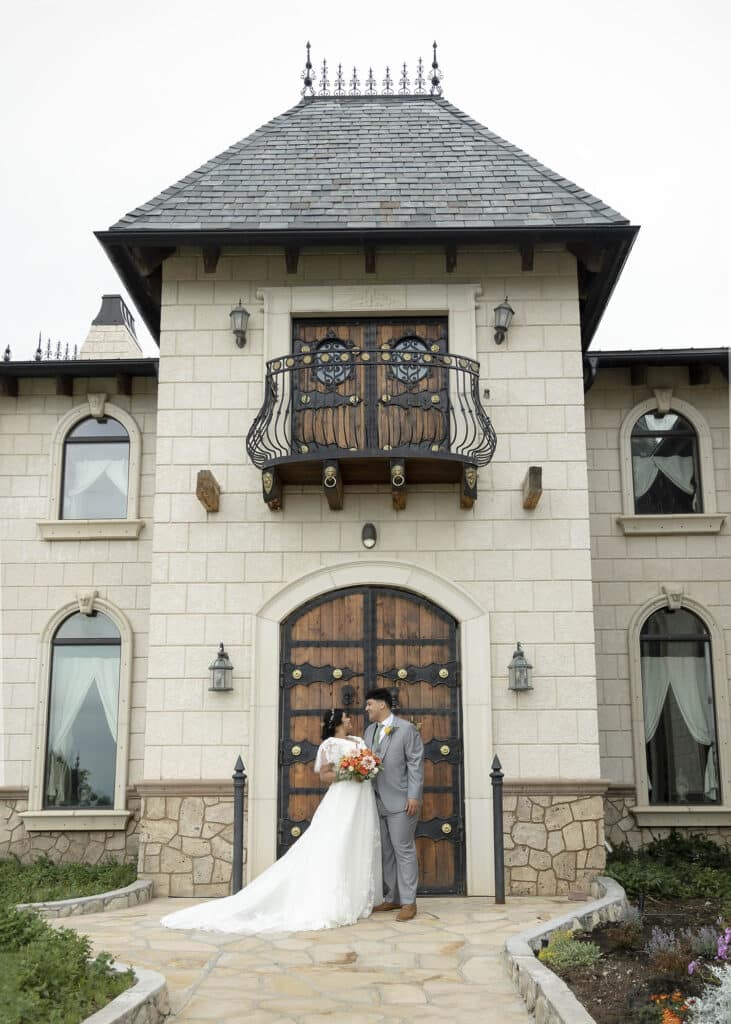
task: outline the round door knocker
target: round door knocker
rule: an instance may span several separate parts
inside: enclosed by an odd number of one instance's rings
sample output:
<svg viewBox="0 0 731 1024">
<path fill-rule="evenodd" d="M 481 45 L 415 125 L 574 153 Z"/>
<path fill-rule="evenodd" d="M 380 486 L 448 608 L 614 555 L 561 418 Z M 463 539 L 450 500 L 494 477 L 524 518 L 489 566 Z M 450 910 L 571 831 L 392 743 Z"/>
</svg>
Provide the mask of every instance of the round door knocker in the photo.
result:
<svg viewBox="0 0 731 1024">
<path fill-rule="evenodd" d="M 302 751 L 300 746 L 298 745 L 294 745 L 291 749 L 291 754 L 296 757 L 300 755 Z"/>
<path fill-rule="evenodd" d="M 408 673 L 406 669 L 403 668 L 398 670 L 397 675 L 399 679 L 403 679 L 407 678 Z"/>
<path fill-rule="evenodd" d="M 294 669 L 292 673 L 292 678 L 296 680 L 298 680 L 302 678 L 302 671 L 299 669 Z"/>
<path fill-rule="evenodd" d="M 448 823 L 444 823 L 441 827 L 441 830 L 443 834 L 447 835 L 451 834 L 452 830 L 452 826 Z"/>
<path fill-rule="evenodd" d="M 449 674 L 449 671 L 445 668 L 441 668 L 438 673 L 440 678 L 444 679 L 448 678 Z"/>
<path fill-rule="evenodd" d="M 450 747 L 448 745 L 444 744 L 440 747 L 440 753 L 444 756 L 445 756 L 449 755 L 450 751 Z"/>
<path fill-rule="evenodd" d="M 342 670 L 338 668 L 334 668 L 332 672 L 332 676 L 334 679 L 338 679 L 342 678 L 343 674 Z"/>
<path fill-rule="evenodd" d="M 299 837 L 301 835 L 301 831 L 300 827 L 296 826 L 293 826 L 290 831 L 291 836 L 295 838 Z"/>
</svg>

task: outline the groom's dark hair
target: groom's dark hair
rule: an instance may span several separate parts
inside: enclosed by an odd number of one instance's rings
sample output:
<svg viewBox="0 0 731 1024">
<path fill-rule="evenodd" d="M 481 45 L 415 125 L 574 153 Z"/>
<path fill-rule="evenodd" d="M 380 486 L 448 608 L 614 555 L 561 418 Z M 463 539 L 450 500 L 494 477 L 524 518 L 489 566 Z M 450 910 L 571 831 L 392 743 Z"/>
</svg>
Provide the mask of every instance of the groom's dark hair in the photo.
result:
<svg viewBox="0 0 731 1024">
<path fill-rule="evenodd" d="M 393 707 L 393 698 L 391 692 L 385 688 L 373 688 L 366 693 L 365 698 L 366 700 L 370 699 L 384 701 L 390 709 Z"/>
</svg>

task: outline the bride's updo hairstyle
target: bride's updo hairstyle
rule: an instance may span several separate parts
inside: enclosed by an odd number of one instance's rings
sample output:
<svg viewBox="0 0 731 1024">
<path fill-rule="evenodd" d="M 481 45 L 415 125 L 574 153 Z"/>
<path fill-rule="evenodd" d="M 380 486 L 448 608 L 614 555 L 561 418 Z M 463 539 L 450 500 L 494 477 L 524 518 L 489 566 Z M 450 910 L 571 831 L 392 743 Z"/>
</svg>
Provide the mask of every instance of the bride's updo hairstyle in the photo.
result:
<svg viewBox="0 0 731 1024">
<path fill-rule="evenodd" d="M 334 736 L 336 728 L 343 722 L 344 710 L 336 708 L 328 711 L 323 716 L 323 721 L 321 737 L 323 741 Z"/>
</svg>

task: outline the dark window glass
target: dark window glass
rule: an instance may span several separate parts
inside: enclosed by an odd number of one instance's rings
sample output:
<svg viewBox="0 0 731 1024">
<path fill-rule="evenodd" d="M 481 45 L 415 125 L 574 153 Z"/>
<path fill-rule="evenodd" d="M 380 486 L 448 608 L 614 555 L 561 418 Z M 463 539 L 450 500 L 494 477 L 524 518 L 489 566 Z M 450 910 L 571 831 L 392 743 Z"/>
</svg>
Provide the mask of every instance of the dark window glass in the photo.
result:
<svg viewBox="0 0 731 1024">
<path fill-rule="evenodd" d="M 715 804 L 720 802 L 716 731 L 710 637 L 704 623 L 693 613 L 685 609 L 673 612 L 663 608 L 650 616 L 643 626 L 640 638 L 644 720 L 650 804 Z"/>
<path fill-rule="evenodd" d="M 655 411 L 641 416 L 632 431 L 631 444 L 635 514 L 674 514 L 702 512 L 697 436 L 693 427 L 685 418 L 674 412 L 662 415 Z"/>
<path fill-rule="evenodd" d="M 114 806 L 120 666 L 120 635 L 114 623 L 101 612 L 90 616 L 76 614 L 65 620 L 56 632 L 52 644 L 51 675 L 44 797 L 44 808 L 106 808 Z"/>
<path fill-rule="evenodd" d="M 117 421 L 110 418 L 98 420 L 91 417 L 79 422 L 65 438 L 61 519 L 124 519 L 127 515 L 127 505 L 129 466 L 129 437 L 124 427 Z"/>
</svg>

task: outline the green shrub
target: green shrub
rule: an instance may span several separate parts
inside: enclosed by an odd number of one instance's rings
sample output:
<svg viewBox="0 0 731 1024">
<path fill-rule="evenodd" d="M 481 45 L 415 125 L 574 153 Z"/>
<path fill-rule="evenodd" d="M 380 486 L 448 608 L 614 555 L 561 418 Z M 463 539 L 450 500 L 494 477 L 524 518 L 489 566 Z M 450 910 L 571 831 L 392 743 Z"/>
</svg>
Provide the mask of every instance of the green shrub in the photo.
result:
<svg viewBox="0 0 731 1024">
<path fill-rule="evenodd" d="M 103 953 L 90 961 L 90 940 L 68 929 L 54 929 L 31 911 L 18 912 L 13 907 L 0 907 L 0 1004 L 3 1024 L 78 1024 L 130 986 L 134 979 L 132 972 L 110 973 L 111 956 Z"/>
<path fill-rule="evenodd" d="M 619 882 L 625 889 L 629 897 L 635 899 L 642 893 L 668 899 L 703 898 L 715 901 L 731 901 L 731 873 L 728 869 L 711 867 L 696 863 L 665 863 L 647 855 L 641 850 L 634 853 L 630 859 L 622 855 L 617 859 L 611 856 L 604 872 Z"/>
<path fill-rule="evenodd" d="M 681 866 L 694 865 L 707 868 L 731 868 L 731 850 L 714 842 L 701 834 L 683 834 L 672 829 L 667 837 L 656 839 L 636 851 L 625 842 L 615 848 L 610 859 L 614 861 L 631 861 L 640 856 L 667 866 Z"/>
<path fill-rule="evenodd" d="M 132 883 L 137 878 L 135 865 L 110 862 L 94 865 L 72 864 L 56 864 L 47 858 L 43 857 L 30 864 L 21 864 L 17 859 L 0 861 L 0 905 L 58 900 L 78 896 L 87 896 L 123 887 Z"/>
<path fill-rule="evenodd" d="M 579 966 L 591 966 L 600 958 L 601 954 L 598 946 L 594 943 L 575 940 L 571 931 L 556 931 L 549 937 L 549 945 L 540 951 L 539 959 L 558 974 Z"/>
</svg>

